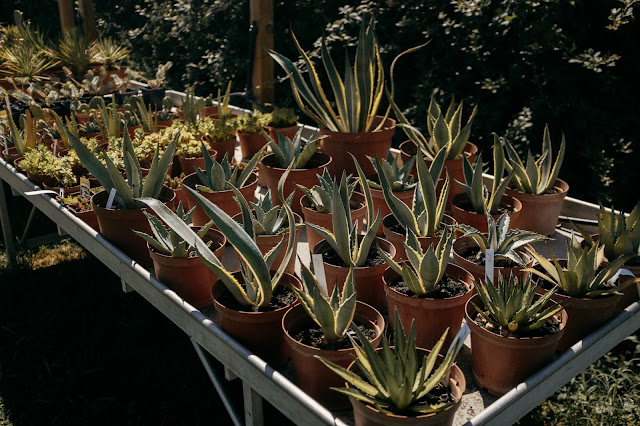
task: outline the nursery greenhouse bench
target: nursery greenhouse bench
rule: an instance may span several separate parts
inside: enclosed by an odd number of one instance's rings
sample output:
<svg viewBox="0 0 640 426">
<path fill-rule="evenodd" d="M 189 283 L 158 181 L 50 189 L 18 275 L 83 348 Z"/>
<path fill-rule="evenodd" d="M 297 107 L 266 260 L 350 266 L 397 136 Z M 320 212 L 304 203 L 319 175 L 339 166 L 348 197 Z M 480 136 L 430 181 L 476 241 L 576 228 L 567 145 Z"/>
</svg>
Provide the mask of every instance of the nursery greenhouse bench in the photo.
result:
<svg viewBox="0 0 640 426">
<path fill-rule="evenodd" d="M 24 195 L 40 189 L 10 165 L 0 158 L 0 180 L 6 182 L 16 195 L 24 196 L 38 209 L 121 278 L 124 291 L 136 291 L 187 334 L 230 415 L 234 424 L 262 425 L 262 398 L 266 400 L 295 423 L 307 425 L 340 425 L 353 423 L 350 412 L 330 412 L 295 386 L 289 378 L 289 370 L 275 370 L 228 335 L 209 317 L 187 303 L 155 278 L 149 271 L 133 261 L 60 204 L 49 194 Z M 640 327 L 640 303 L 634 302 L 619 315 L 564 353 L 546 367 L 502 397 L 496 398 L 477 388 L 471 378 L 470 350 L 468 346 L 459 354 L 458 363 L 467 378 L 467 389 L 456 415 L 455 424 L 484 425 L 503 425 L 513 423 Z M 223 381 L 218 378 L 207 353 L 224 365 L 226 379 L 238 378 L 243 382 L 244 420 L 234 411 L 224 390 Z M 0 218 L 5 246 L 11 259 L 15 255 L 4 186 L 0 183 Z M 596 217 L 599 207 L 567 197 L 562 214 L 569 217 L 591 219 Z M 554 251 L 562 249 L 567 233 L 558 230 Z M 309 255 L 306 243 L 301 241 L 299 253 Z M 177 99 L 183 94 L 171 92 Z"/>
</svg>

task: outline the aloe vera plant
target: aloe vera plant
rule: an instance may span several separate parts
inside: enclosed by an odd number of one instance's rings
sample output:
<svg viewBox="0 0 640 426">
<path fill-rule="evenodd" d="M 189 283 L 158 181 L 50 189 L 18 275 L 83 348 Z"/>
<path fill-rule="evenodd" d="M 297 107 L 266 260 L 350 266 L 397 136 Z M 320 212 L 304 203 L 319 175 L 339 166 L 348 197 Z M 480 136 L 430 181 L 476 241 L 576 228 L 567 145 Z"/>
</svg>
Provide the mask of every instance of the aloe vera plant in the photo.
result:
<svg viewBox="0 0 640 426">
<path fill-rule="evenodd" d="M 219 278 L 234 297 L 241 305 L 261 308 L 269 305 L 274 291 L 284 275 L 287 266 L 293 254 L 295 239 L 293 210 L 284 202 L 282 187 L 290 169 L 288 169 L 280 180 L 278 187 L 278 194 L 287 214 L 289 229 L 288 239 L 284 239 L 263 257 L 253 238 L 245 231 L 243 227 L 227 215 L 224 211 L 191 188 L 186 188 L 192 195 L 218 228 L 227 238 L 237 252 L 242 264 L 241 272 L 242 278 L 241 282 L 230 272 L 226 269 L 213 253 L 191 228 L 163 204 L 154 199 L 144 198 L 140 200 L 153 210 L 159 217 L 163 221 L 180 236 L 196 248 L 199 257 Z M 275 258 L 286 241 L 287 247 L 284 258 L 272 277 L 270 271 Z"/>
<path fill-rule="evenodd" d="M 489 279 L 487 283 L 474 282 L 475 287 L 483 306 L 474 305 L 474 307 L 478 314 L 494 327 L 499 330 L 511 333 L 516 335 L 526 333 L 541 327 L 553 316 L 563 309 L 562 305 L 555 304 L 545 308 L 545 306 L 555 291 L 555 287 L 536 299 L 536 285 L 532 283 L 530 274 L 525 280 L 514 276 L 506 277 L 499 275 L 497 289 Z"/>
<path fill-rule="evenodd" d="M 449 329 L 447 329 L 434 347 L 420 362 L 415 344 L 415 326 L 413 320 L 408 337 L 406 336 L 400 319 L 396 310 L 395 330 L 392 349 L 386 337 L 382 340 L 382 348 L 377 351 L 358 329 L 355 330 L 362 345 L 362 348 L 349 336 L 357 356 L 355 363 L 362 376 L 320 357 L 319 358 L 325 365 L 353 386 L 349 388 L 331 388 L 374 407 L 379 411 L 386 414 L 404 414 L 408 412 L 425 414 L 443 411 L 455 402 L 432 404 L 420 401 L 441 382 L 447 382 L 447 378 L 456 356 L 462 346 L 466 332 L 463 328 L 453 341 L 440 365 L 435 369 L 437 359 Z"/>
<path fill-rule="evenodd" d="M 307 313 L 321 329 L 327 343 L 331 345 L 343 340 L 353 320 L 356 307 L 355 277 L 353 267 L 351 267 L 344 283 L 341 295 L 338 286 L 335 286 L 329 298 L 324 292 L 311 272 L 303 263 L 302 272 L 303 290 L 293 289 L 302 306 Z"/>
<path fill-rule="evenodd" d="M 442 171 L 447 150 L 441 149 L 436 155 L 430 167 L 426 165 L 421 150 L 417 154 L 417 168 L 418 180 L 411 207 L 407 205 L 393 194 L 392 185 L 389 181 L 379 160 L 373 163 L 378 175 L 386 202 L 397 221 L 403 228 L 419 237 L 433 236 L 439 228 L 443 218 L 449 192 L 450 180 L 447 172 L 439 198 L 436 194 L 436 186 Z"/>
<path fill-rule="evenodd" d="M 30 111 L 25 111 L 24 131 L 22 132 L 18 129 L 10 111 L 7 108 L 7 116 L 9 120 L 10 138 L 18 153 L 24 155 L 27 151 L 36 147 L 36 120 L 31 115 Z"/>
<path fill-rule="evenodd" d="M 564 134 L 562 134 L 562 139 L 558 154 L 554 162 L 552 156 L 552 148 L 548 126 L 545 126 L 543 140 L 542 151 L 541 155 L 536 161 L 530 151 L 528 151 L 526 163 L 523 163 L 514 147 L 505 139 L 505 146 L 509 160 L 505 164 L 507 172 L 515 171 L 511 182 L 519 191 L 529 194 L 543 194 L 552 189 L 558 177 L 559 171 L 564 158 L 566 144 Z"/>
<path fill-rule="evenodd" d="M 383 173 L 388 183 L 392 192 L 399 192 L 409 190 L 417 185 L 411 173 L 411 171 L 415 162 L 415 157 L 413 157 L 401 167 L 398 166 L 398 163 L 389 149 L 386 159 L 379 160 L 378 158 L 369 158 L 377 173 Z M 383 187 L 380 181 L 376 182 L 368 178 L 369 187 L 379 190 L 383 190 Z"/>
<path fill-rule="evenodd" d="M 504 152 L 498 136 L 494 134 L 493 158 L 494 162 L 494 177 L 490 193 L 483 182 L 483 174 L 482 152 L 478 155 L 472 167 L 466 157 L 464 157 L 464 169 L 465 184 L 456 180 L 456 183 L 463 188 L 469 199 L 475 212 L 481 214 L 488 212 L 495 215 L 507 187 L 515 173 L 513 169 L 506 178 L 502 179 L 505 168 L 505 163 Z"/>
<path fill-rule="evenodd" d="M 303 145 L 302 136 L 302 128 L 300 128 L 292 140 L 278 132 L 277 135 L 277 142 L 265 132 L 263 132 L 273 153 L 277 161 L 279 167 L 286 168 L 289 164 L 294 163 L 294 169 L 303 169 L 311 158 L 316 153 L 318 148 L 319 138 L 313 138 Z"/>
<path fill-rule="evenodd" d="M 211 192 L 228 190 L 234 187 L 239 188 L 245 186 L 252 174 L 260 159 L 262 158 L 265 148 L 262 149 L 252 157 L 242 171 L 238 167 L 232 168 L 226 153 L 223 160 L 219 163 L 210 155 L 205 145 L 201 141 L 201 147 L 204 159 L 205 170 L 203 171 L 194 166 L 196 172 L 200 182 L 201 183 L 196 185 L 196 189 L 203 192 Z"/>
<path fill-rule="evenodd" d="M 351 175 L 347 176 L 343 171 L 339 184 L 333 179 L 326 168 L 321 176 L 318 175 L 320 185 L 316 185 L 311 188 L 307 188 L 300 185 L 296 185 L 307 197 L 314 209 L 321 213 L 334 213 L 334 195 L 337 193 L 345 208 L 349 211 L 350 200 L 357 184 L 357 181 L 351 179 Z"/>
</svg>

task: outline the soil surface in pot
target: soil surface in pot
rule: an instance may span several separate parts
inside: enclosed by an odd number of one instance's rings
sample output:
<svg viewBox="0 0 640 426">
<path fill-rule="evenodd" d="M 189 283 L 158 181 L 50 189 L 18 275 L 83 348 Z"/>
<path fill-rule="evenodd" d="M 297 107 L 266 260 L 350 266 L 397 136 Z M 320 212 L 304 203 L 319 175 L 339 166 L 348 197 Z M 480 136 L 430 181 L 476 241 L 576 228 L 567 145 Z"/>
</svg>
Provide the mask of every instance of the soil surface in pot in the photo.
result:
<svg viewBox="0 0 640 426">
<path fill-rule="evenodd" d="M 459 280 L 445 275 L 438 283 L 438 289 L 426 295 L 418 295 L 412 292 L 407 286 L 403 280 L 400 280 L 390 283 L 389 287 L 398 292 L 409 297 L 419 298 L 440 299 L 452 298 L 466 294 L 469 290 L 465 284 Z"/>
<path fill-rule="evenodd" d="M 323 261 L 331 265 L 342 267 L 349 267 L 343 261 L 341 257 L 332 249 L 330 249 L 322 253 Z M 371 267 L 380 265 L 384 263 L 384 260 L 379 254 L 373 245 L 369 251 L 368 256 L 364 264 L 359 267 Z"/>
<path fill-rule="evenodd" d="M 494 334 L 509 337 L 540 337 L 552 335 L 558 333 L 560 330 L 560 324 L 553 318 L 549 318 L 542 327 L 526 333 L 514 334 L 508 331 L 501 330 L 495 327 L 478 314 L 473 319 L 474 322 L 488 331 Z M 485 311 L 485 315 L 489 315 L 487 311 Z"/>
<path fill-rule="evenodd" d="M 482 266 L 485 262 L 485 254 L 478 246 L 473 246 L 461 253 L 459 253 L 460 257 L 461 257 L 468 261 Z M 504 259 L 496 259 L 494 265 L 496 267 L 501 267 L 510 268 L 515 267 L 519 265 L 512 261 L 508 259 Z"/>
<path fill-rule="evenodd" d="M 471 202 L 466 198 L 464 200 L 457 203 L 457 206 L 461 209 L 469 212 L 473 212 L 475 211 Z M 491 215 L 501 215 L 505 213 L 509 214 L 513 214 L 515 210 L 512 206 L 507 206 L 499 205 L 495 213 Z"/>
<path fill-rule="evenodd" d="M 352 211 L 357 210 L 363 207 L 364 207 L 365 204 L 352 199 L 350 201 L 350 210 Z M 314 211 L 318 211 L 314 205 L 305 197 L 304 198 L 303 196 L 302 201 L 304 207 Z"/>
<path fill-rule="evenodd" d="M 303 344 L 314 348 L 326 350 L 335 350 L 348 349 L 352 348 L 350 340 L 346 338 L 333 344 L 329 344 L 325 339 L 324 334 L 319 326 L 298 331 L 292 336 L 294 339 Z M 376 330 L 368 325 L 358 323 L 354 320 L 351 327 L 356 326 L 370 342 L 376 338 Z M 348 330 L 347 333 L 355 340 L 357 344 L 362 345 L 362 343 L 359 339 L 357 334 L 353 330 Z"/>
<path fill-rule="evenodd" d="M 314 154 L 302 169 L 307 170 L 317 168 L 323 166 L 328 161 L 328 157 L 321 156 Z M 281 166 L 276 159 L 275 156 L 267 156 L 262 160 L 265 165 L 269 167 L 286 169 L 288 167 L 281 167 Z M 292 169 L 295 170 L 301 170 L 299 169 Z"/>
<path fill-rule="evenodd" d="M 406 230 L 403 226 L 399 224 L 395 218 L 394 219 L 394 223 L 388 229 L 394 232 L 402 235 L 406 235 Z M 440 237 L 442 236 L 444 232 L 444 227 L 440 227 L 436 229 L 434 233 L 431 237 Z"/>
<path fill-rule="evenodd" d="M 224 291 L 220 296 L 218 302 L 228 308 L 233 310 L 245 312 L 269 312 L 292 305 L 297 299 L 294 292 L 288 288 L 279 285 L 273 293 L 271 301 L 268 306 L 259 308 L 251 306 L 244 306 L 239 303 L 228 290 Z"/>
</svg>

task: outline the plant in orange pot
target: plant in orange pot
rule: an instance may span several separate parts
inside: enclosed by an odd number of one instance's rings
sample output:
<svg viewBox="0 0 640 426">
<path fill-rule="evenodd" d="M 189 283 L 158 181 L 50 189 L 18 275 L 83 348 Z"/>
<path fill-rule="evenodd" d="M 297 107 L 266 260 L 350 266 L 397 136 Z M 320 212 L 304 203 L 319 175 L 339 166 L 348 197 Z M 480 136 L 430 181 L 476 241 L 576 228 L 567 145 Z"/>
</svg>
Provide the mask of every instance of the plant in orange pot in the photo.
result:
<svg viewBox="0 0 640 426">
<path fill-rule="evenodd" d="M 298 118 L 293 109 L 294 108 L 281 107 L 273 106 L 272 110 L 269 114 L 269 121 L 267 126 L 271 139 L 278 140 L 278 133 L 282 134 L 290 139 L 294 138 L 299 129 L 297 124 Z"/>
<path fill-rule="evenodd" d="M 259 151 L 267 144 L 267 139 L 265 136 L 264 128 L 268 125 L 270 119 L 270 115 L 262 113 L 258 110 L 254 110 L 252 113 L 239 116 L 237 119 L 237 132 L 240 146 L 243 158 L 249 158 Z"/>
</svg>

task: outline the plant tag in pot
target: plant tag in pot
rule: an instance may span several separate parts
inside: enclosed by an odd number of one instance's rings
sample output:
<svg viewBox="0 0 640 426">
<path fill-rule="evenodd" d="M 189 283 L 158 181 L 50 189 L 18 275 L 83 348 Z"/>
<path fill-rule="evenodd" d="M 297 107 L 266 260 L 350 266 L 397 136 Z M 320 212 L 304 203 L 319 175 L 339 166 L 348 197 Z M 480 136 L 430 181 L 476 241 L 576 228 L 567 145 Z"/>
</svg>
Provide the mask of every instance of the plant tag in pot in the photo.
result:
<svg viewBox="0 0 640 426">
<path fill-rule="evenodd" d="M 85 177 L 80 177 L 79 181 L 80 185 L 80 191 L 81 197 L 89 199 L 91 197 L 90 184 L 90 180 Z"/>
<path fill-rule="evenodd" d="M 55 157 L 57 153 L 58 139 L 54 139 L 53 146 L 53 156 Z"/>
<path fill-rule="evenodd" d="M 313 254 L 312 259 L 313 267 L 316 278 L 320 287 L 324 293 L 324 294 L 328 296 L 328 292 L 325 273 L 322 256 L 321 254 Z"/>
<path fill-rule="evenodd" d="M 457 355 L 464 344 L 465 341 L 468 337 L 471 331 L 468 325 L 464 323 L 454 339 L 451 344 L 445 357 L 446 358 L 452 355 L 452 359 L 455 361 Z M 449 382 L 451 368 L 443 378 L 441 382 L 443 385 L 448 386 Z"/>
<path fill-rule="evenodd" d="M 485 256 L 485 279 L 490 281 L 493 282 L 494 272 L 494 250 L 492 249 L 486 249 Z"/>
<path fill-rule="evenodd" d="M 114 188 L 111 189 L 106 205 L 106 208 L 109 209 L 111 208 L 116 194 L 116 189 Z"/>
</svg>

